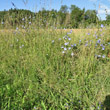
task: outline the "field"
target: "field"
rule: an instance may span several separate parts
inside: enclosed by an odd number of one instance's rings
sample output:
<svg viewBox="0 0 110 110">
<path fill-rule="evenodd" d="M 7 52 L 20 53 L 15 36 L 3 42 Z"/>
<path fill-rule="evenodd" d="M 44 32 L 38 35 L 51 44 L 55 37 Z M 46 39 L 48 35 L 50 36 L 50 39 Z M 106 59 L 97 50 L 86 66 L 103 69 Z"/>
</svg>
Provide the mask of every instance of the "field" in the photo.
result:
<svg viewBox="0 0 110 110">
<path fill-rule="evenodd" d="M 34 29 L 22 30 L 19 29 L 15 30 L 1 30 L 0 33 L 0 109 L 3 110 L 102 110 L 107 109 L 105 110 L 110 110 L 110 49 L 110 29 L 103 27 L 99 29 L 91 29 L 93 30 L 86 29 L 82 29 L 70 30 L 72 29 L 64 30 L 65 29 L 59 30 L 40 29 L 32 30 Z"/>
</svg>

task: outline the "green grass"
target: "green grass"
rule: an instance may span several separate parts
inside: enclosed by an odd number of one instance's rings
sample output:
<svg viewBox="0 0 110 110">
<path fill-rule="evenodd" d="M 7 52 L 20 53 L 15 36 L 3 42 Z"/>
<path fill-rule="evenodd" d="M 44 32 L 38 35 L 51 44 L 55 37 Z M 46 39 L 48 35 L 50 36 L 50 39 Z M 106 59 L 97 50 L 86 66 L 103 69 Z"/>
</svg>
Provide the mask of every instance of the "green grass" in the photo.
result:
<svg viewBox="0 0 110 110">
<path fill-rule="evenodd" d="M 110 48 L 108 31 L 103 29 L 102 31 L 92 32 L 88 36 L 84 31 L 77 36 L 74 32 L 68 35 L 71 39 L 71 41 L 65 40 L 64 41 L 63 37 L 68 34 L 64 31 L 46 30 L 35 30 L 37 31 L 31 29 L 27 32 L 20 31 L 11 32 L 7 32 L 3 31 L 0 35 L 0 109 L 3 110 L 93 110 L 102 109 L 106 108 L 106 104 L 104 104 L 105 97 L 110 93 L 110 60 L 109 56 Z M 61 47 L 67 42 L 69 42 L 69 48 L 73 44 L 77 44 L 72 49 L 67 51 L 66 53 L 62 53 L 63 49 Z M 96 43 L 98 39 L 101 39 L 101 43 L 105 44 L 105 50 L 102 49 L 99 43 L 96 49 L 95 47 Z M 99 58 L 95 57 L 95 54 L 100 55 L 106 55 L 106 58 Z M 96 39 L 95 35 L 96 37 L 97 34 L 100 38 Z M 72 57 L 71 54 L 73 51 L 74 55 Z M 104 32 L 106 34 L 100 36 Z M 78 41 L 81 40 L 81 43 Z M 61 40 L 58 39 L 61 38 Z M 87 44 L 87 46 L 84 45 Z"/>
</svg>

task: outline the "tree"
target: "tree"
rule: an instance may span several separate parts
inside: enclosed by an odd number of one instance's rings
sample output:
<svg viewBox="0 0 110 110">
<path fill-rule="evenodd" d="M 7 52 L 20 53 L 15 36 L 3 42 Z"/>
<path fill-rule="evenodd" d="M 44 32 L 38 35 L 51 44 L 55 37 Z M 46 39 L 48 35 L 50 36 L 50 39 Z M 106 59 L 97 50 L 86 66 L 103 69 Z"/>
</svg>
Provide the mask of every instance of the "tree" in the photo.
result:
<svg viewBox="0 0 110 110">
<path fill-rule="evenodd" d="M 71 24 L 73 28 L 77 28 L 79 24 L 80 24 L 83 19 L 84 11 L 74 5 L 71 5 L 70 9 L 71 11 Z"/>
<path fill-rule="evenodd" d="M 85 21 L 89 23 L 89 24 L 92 23 L 96 23 L 98 19 L 97 14 L 95 10 L 87 10 L 85 13 Z"/>
<path fill-rule="evenodd" d="M 60 25 L 64 26 L 65 20 L 66 20 L 66 16 L 68 12 L 68 7 L 66 5 L 62 5 L 58 13 L 58 14 L 60 18 Z"/>
<path fill-rule="evenodd" d="M 107 15 L 106 17 L 106 21 L 110 21 L 110 15 Z"/>
<path fill-rule="evenodd" d="M 66 5 L 62 5 L 60 9 L 60 12 L 65 13 L 69 12 L 68 11 L 68 7 Z"/>
</svg>

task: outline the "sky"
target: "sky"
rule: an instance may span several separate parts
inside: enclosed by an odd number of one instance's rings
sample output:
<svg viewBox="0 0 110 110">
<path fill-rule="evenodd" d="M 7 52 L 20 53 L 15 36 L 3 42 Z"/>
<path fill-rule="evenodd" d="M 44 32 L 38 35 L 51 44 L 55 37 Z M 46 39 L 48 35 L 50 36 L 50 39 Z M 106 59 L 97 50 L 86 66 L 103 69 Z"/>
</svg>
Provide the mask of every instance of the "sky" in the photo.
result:
<svg viewBox="0 0 110 110">
<path fill-rule="evenodd" d="M 0 11 L 3 11 L 5 8 L 5 10 L 9 10 L 10 8 L 14 8 L 13 4 L 12 6 L 12 1 L 15 4 L 18 9 L 27 9 L 32 11 L 35 12 L 41 10 L 44 6 L 44 8 L 49 10 L 54 9 L 59 10 L 62 4 L 63 5 L 67 5 L 69 7 L 72 5 L 76 5 L 78 7 L 82 9 L 85 8 L 86 10 L 90 9 L 95 10 L 97 10 L 99 18 L 102 18 L 100 19 L 105 20 L 106 18 L 106 14 L 110 14 L 110 0 L 0 0 Z"/>
</svg>

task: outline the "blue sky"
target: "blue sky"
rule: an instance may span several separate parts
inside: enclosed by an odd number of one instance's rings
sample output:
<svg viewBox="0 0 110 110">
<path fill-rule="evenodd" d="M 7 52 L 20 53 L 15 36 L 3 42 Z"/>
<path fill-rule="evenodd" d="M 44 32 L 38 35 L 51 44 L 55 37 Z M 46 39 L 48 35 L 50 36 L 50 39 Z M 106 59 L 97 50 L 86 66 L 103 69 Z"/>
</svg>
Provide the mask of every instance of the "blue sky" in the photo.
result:
<svg viewBox="0 0 110 110">
<path fill-rule="evenodd" d="M 40 10 L 41 9 L 43 8 L 41 7 L 45 7 L 45 9 L 54 9 L 52 8 L 59 10 L 61 6 L 62 5 L 66 5 L 70 7 L 71 5 L 72 4 L 77 6 L 82 9 L 85 8 L 86 10 L 89 9 L 96 9 L 98 11 L 98 15 L 102 18 L 100 19 L 105 19 L 106 13 L 105 8 L 107 11 L 109 15 L 110 13 L 110 0 L 5 0 L 0 0 L 0 11 L 4 10 L 5 9 L 7 10 L 11 8 L 15 8 L 13 7 L 11 2 L 12 2 L 18 7 L 16 8 L 23 9 L 27 9 L 35 12 L 36 11 Z M 27 1 L 27 2 L 26 6 L 23 2 L 24 1 L 26 2 Z"/>
</svg>

